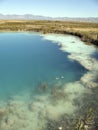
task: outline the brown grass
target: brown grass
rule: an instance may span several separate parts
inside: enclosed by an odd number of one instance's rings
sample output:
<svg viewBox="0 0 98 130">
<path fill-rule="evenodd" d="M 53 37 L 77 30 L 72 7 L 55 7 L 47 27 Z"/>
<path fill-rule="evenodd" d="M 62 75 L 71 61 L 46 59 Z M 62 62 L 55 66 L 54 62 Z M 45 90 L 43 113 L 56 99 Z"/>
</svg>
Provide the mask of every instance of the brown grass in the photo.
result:
<svg viewBox="0 0 98 130">
<path fill-rule="evenodd" d="M 94 23 L 80 22 L 72 22 L 68 21 L 70 22 L 58 21 L 53 21 L 39 20 L 41 21 L 33 20 L 0 20 L 0 31 L 35 31 L 45 33 L 54 33 L 69 34 L 74 35 L 79 37 L 84 41 L 88 43 L 92 43 L 96 45 L 98 45 L 98 23 Z"/>
</svg>

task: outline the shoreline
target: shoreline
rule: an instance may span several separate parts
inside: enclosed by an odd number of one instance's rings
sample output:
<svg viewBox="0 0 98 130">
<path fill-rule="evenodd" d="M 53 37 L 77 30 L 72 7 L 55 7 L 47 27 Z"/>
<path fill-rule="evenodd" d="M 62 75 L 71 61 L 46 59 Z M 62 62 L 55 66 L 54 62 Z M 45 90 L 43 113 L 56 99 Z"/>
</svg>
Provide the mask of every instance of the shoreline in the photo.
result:
<svg viewBox="0 0 98 130">
<path fill-rule="evenodd" d="M 22 20 L 24 21 L 10 20 L 3 20 L 5 21 L 0 20 L 0 33 L 3 32 L 36 32 L 44 34 L 48 34 L 52 33 L 57 34 L 62 34 L 66 35 L 66 34 L 70 35 L 75 36 L 81 39 L 81 41 L 82 41 L 89 45 L 94 44 L 92 45 L 98 46 L 98 23 L 93 23 L 77 22 L 72 22 L 50 21 L 39 21 L 35 20 L 35 21 L 30 20 L 32 21 L 28 21 Z"/>
<path fill-rule="evenodd" d="M 98 47 L 98 41 L 87 37 L 84 35 L 82 35 L 78 33 L 70 32 L 65 32 L 67 31 L 63 32 L 58 32 L 60 31 L 56 32 L 52 31 L 50 32 L 46 32 L 43 30 L 38 31 L 40 30 L 34 30 L 30 31 L 26 30 L 28 31 L 23 30 L 21 31 L 16 30 L 16 31 L 9 30 L 5 30 L 1 31 L 0 29 L 0 33 L 4 32 L 2 33 L 11 32 L 15 32 L 19 33 L 23 32 L 27 32 L 30 33 L 28 32 L 32 33 L 30 32 L 35 33 L 49 34 L 56 34 L 65 35 L 69 35 L 77 37 L 86 44 L 89 45 L 94 45 Z"/>
<path fill-rule="evenodd" d="M 66 42 L 67 42 L 65 37 L 63 36 L 58 36 L 60 35 L 56 36 L 55 34 L 53 35 L 49 34 L 51 35 L 45 34 L 47 35 L 43 35 L 43 39 L 52 41 L 53 42 L 58 44 L 59 45 L 60 43 L 60 50 L 65 52 L 69 53 L 68 57 L 69 59 L 74 61 L 75 60 L 80 64 L 86 69 L 88 70 L 87 73 L 84 74 L 80 79 L 81 83 L 85 86 L 89 88 L 94 88 L 98 87 L 98 83 L 96 81 L 98 69 L 97 66 L 98 66 L 98 62 L 95 58 L 91 56 L 96 50 L 94 46 L 89 46 L 85 44 L 84 43 L 84 42 L 79 39 L 75 38 L 75 36 L 72 40 L 71 38 L 71 34 L 69 37 L 69 43 L 67 46 Z M 72 41 L 77 41 L 75 42 Z M 87 50 L 88 48 L 88 52 Z M 77 44 L 78 43 L 80 44 Z M 83 60 L 84 59 L 86 60 Z"/>
</svg>

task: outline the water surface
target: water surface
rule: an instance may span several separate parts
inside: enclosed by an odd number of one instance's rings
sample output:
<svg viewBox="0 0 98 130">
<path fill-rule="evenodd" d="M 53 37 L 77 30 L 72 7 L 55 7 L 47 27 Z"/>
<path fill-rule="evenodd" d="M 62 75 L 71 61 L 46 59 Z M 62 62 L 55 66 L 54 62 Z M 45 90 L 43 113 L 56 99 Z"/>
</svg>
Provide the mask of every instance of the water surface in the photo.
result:
<svg viewBox="0 0 98 130">
<path fill-rule="evenodd" d="M 47 40 L 43 40 L 41 36 L 37 34 L 19 33 L 2 33 L 4 34 L 0 34 L 0 87 L 0 97 L 9 98 L 11 94 L 16 93 L 25 89 L 28 88 L 32 89 L 33 87 L 37 87 L 38 84 L 42 82 L 46 82 L 50 85 L 54 84 L 58 81 L 56 80 L 60 80 L 63 82 L 61 83 L 68 82 L 72 82 L 80 79 L 80 77 L 84 74 L 86 70 L 79 63 L 75 61 L 72 61 L 67 58 L 68 54 L 67 52 L 63 52 L 59 50 L 59 46 Z"/>
<path fill-rule="evenodd" d="M 49 34 L 45 35 L 34 33 L 0 33 L 0 130 L 57 130 L 62 129 L 71 130 L 71 129 L 75 130 L 77 124 L 81 126 L 81 121 L 90 122 L 90 127 L 94 127 L 94 130 L 97 123 L 98 111 L 98 77 L 98 50 L 93 46 L 89 46 L 84 44 L 81 40 L 76 37 L 68 35 L 63 35 Z M 86 120 L 86 118 L 90 113 L 90 118 Z M 92 123 L 96 122 L 96 124 Z"/>
</svg>

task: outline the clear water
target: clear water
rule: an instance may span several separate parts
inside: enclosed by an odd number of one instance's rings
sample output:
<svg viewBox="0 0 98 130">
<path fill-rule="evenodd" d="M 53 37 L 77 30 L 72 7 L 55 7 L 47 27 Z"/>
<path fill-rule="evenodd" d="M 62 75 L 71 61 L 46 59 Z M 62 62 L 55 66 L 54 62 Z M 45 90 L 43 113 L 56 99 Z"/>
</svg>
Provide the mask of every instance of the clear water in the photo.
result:
<svg viewBox="0 0 98 130">
<path fill-rule="evenodd" d="M 49 34 L 45 35 L 34 33 L 1 33 L 0 36 L 0 130 L 57 130 L 61 129 L 72 130 L 76 130 L 76 125 L 80 130 L 82 122 L 83 126 L 83 121 L 87 122 L 89 127 L 93 127 L 94 130 L 98 130 L 98 83 L 98 50 L 94 46 L 90 46 L 86 45 L 79 39 L 75 37 L 67 35 L 63 35 Z"/>
<path fill-rule="evenodd" d="M 50 85 L 54 84 L 56 83 L 58 79 L 62 79 L 62 83 L 72 82 L 80 79 L 81 77 L 86 71 L 78 62 L 69 60 L 67 57 L 68 53 L 60 51 L 59 46 L 47 40 L 43 40 L 41 36 L 37 34 L 19 33 L 4 33 L 0 34 L 0 99 L 5 98 L 9 99 L 10 95 L 15 93 L 15 94 L 27 88 L 31 89 L 37 86 L 39 83 L 46 82 Z M 60 78 L 63 76 L 65 78 Z"/>
</svg>

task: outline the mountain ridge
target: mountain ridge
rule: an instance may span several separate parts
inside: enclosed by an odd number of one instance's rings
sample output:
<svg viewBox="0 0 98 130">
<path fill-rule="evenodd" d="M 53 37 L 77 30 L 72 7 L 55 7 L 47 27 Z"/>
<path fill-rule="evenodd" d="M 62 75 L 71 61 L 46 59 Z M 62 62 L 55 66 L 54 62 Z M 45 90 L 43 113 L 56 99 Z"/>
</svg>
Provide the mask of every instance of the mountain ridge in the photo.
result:
<svg viewBox="0 0 98 130">
<path fill-rule="evenodd" d="M 5 14 L 0 14 L 0 20 L 53 20 L 68 21 L 72 21 L 87 22 L 98 22 L 98 17 L 86 17 L 88 18 L 82 17 L 51 17 L 39 15 L 26 14 L 20 15 L 16 14 L 12 14 L 8 15 L 10 14 L 3 15 Z"/>
</svg>

